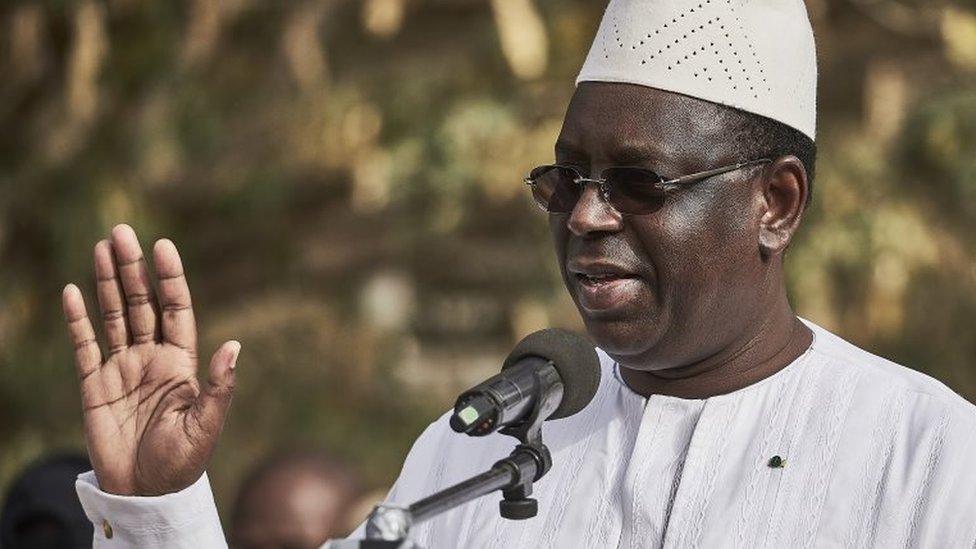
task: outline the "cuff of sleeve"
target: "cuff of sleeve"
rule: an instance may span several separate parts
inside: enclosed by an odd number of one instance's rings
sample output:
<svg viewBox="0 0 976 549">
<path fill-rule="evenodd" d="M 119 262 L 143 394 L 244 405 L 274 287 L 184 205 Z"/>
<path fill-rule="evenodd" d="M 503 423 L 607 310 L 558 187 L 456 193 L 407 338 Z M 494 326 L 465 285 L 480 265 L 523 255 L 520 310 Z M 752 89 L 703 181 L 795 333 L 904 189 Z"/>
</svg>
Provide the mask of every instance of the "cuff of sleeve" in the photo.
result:
<svg viewBox="0 0 976 549">
<path fill-rule="evenodd" d="M 152 497 L 114 495 L 101 491 L 93 471 L 78 475 L 75 486 L 80 501 L 87 516 L 94 526 L 94 543 L 96 547 L 226 547 L 209 480 L 205 473 L 192 485 L 179 492 Z"/>
</svg>

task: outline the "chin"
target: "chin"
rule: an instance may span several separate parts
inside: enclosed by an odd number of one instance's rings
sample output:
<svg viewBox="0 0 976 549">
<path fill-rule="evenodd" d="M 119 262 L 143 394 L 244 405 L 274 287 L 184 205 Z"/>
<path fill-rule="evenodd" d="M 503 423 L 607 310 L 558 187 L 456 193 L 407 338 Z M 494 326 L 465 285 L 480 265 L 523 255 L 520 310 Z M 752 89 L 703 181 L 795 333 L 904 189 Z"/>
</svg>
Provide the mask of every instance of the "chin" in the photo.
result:
<svg viewBox="0 0 976 549">
<path fill-rule="evenodd" d="M 618 362 L 627 363 L 636 356 L 645 355 L 655 346 L 657 338 L 654 322 L 644 319 L 622 317 L 612 318 L 602 318 L 589 315 L 585 311 L 580 311 L 588 334 L 595 344 Z"/>
</svg>

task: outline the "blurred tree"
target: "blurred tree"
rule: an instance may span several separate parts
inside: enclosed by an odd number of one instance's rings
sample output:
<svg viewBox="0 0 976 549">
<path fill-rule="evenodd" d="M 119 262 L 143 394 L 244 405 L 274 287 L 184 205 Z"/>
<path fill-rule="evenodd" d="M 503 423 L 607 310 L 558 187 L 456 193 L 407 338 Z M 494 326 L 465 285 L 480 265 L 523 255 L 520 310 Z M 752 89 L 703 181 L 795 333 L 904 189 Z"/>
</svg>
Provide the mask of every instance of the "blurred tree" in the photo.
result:
<svg viewBox="0 0 976 549">
<path fill-rule="evenodd" d="M 206 348 L 229 336 L 243 341 L 241 389 L 212 473 L 220 500 L 225 503 L 242 470 L 273 447 L 299 441 L 334 448 L 380 487 L 392 479 L 410 442 L 427 422 L 449 406 L 452 392 L 491 372 L 517 337 L 548 324 L 579 327 L 550 252 L 546 224 L 524 193 L 519 179 L 531 166 L 546 162 L 603 5 L 583 0 L 316 0 L 282 3 L 251 0 L 163 2 L 124 0 L 8 2 L 0 10 L 0 364 L 0 485 L 25 462 L 54 445 L 81 444 L 77 392 L 58 304 L 63 283 L 90 280 L 90 247 L 118 221 L 133 223 L 145 242 L 166 234 L 181 246 Z M 820 47 L 820 161 L 813 208 L 787 262 L 797 310 L 865 347 L 937 376 L 969 399 L 976 399 L 976 335 L 966 324 L 976 318 L 976 87 L 976 12 L 970 3 L 881 0 L 807 0 Z"/>
</svg>

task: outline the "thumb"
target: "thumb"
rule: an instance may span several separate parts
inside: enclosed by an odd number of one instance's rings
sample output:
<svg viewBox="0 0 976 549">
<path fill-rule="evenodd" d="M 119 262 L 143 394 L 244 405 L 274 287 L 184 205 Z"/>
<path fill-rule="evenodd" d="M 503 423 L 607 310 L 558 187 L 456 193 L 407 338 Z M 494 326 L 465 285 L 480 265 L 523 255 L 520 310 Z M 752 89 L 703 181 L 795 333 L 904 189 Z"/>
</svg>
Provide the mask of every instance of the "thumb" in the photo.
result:
<svg viewBox="0 0 976 549">
<path fill-rule="evenodd" d="M 198 410 L 197 416 L 201 429 L 215 437 L 221 431 L 233 394 L 236 376 L 235 372 L 236 364 L 241 348 L 241 343 L 231 340 L 220 346 L 211 359 L 208 378 L 203 387 L 197 404 Z"/>
</svg>

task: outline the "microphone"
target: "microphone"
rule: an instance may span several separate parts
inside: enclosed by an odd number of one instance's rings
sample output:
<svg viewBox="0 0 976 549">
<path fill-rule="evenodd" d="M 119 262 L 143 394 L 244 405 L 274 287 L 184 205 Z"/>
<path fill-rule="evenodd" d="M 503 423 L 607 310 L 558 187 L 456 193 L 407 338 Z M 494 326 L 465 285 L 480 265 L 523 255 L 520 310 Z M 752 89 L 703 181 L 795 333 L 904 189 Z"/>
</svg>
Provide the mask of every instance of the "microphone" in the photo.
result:
<svg viewBox="0 0 976 549">
<path fill-rule="evenodd" d="M 505 361 L 501 372 L 460 395 L 456 403 L 449 423 L 454 431 L 472 436 L 484 436 L 502 428 L 522 423 L 538 412 L 545 419 L 558 419 L 572 415 L 583 409 L 594 397 L 600 381 L 600 363 L 593 346 L 582 337 L 562 329 L 544 329 L 531 334 L 518 343 Z"/>
</svg>

